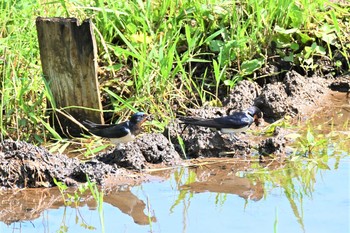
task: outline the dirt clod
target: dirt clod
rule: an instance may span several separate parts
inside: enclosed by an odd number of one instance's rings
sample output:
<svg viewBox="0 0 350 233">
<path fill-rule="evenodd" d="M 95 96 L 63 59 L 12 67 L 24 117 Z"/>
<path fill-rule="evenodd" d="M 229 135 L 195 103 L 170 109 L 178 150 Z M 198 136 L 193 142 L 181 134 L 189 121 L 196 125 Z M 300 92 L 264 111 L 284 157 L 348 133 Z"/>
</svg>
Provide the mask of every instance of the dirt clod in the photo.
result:
<svg viewBox="0 0 350 233">
<path fill-rule="evenodd" d="M 263 88 L 262 93 L 255 101 L 255 105 L 257 105 L 263 112 L 265 117 L 271 119 L 268 121 L 272 122 L 284 116 L 287 112 L 291 112 L 291 111 L 287 109 L 291 107 L 288 103 L 288 96 L 282 83 L 276 83 L 274 84 L 268 84 Z"/>
<path fill-rule="evenodd" d="M 255 98 L 257 98 L 260 94 L 262 89 L 257 83 L 246 80 L 242 80 L 241 82 L 237 83 L 237 84 L 231 93 L 223 100 L 223 104 L 226 108 L 239 109 L 241 110 L 249 108 L 254 102 Z"/>
<path fill-rule="evenodd" d="M 179 155 L 175 150 L 173 144 L 163 135 L 158 133 L 156 134 L 150 134 L 144 135 L 138 138 L 135 143 L 140 149 L 143 155 L 147 162 L 155 164 L 163 163 L 163 164 L 171 166 L 178 164 L 181 159 Z"/>
<path fill-rule="evenodd" d="M 236 135 L 234 139 L 234 135 L 223 134 L 220 132 L 203 127 L 189 126 L 181 125 L 178 129 L 177 133 L 172 132 L 173 137 L 172 138 L 174 144 L 178 144 L 178 139 L 173 135 L 180 135 L 184 143 L 187 158 L 210 157 L 219 157 L 223 156 L 232 157 L 237 157 L 244 156 L 250 153 L 250 147 L 248 142 L 240 139 L 241 135 Z M 178 145 L 176 148 L 179 153 L 183 153 L 181 147 Z M 175 129 L 173 127 L 171 131 Z"/>
<path fill-rule="evenodd" d="M 261 141 L 258 146 L 258 148 L 259 154 L 264 156 L 267 155 L 275 154 L 282 155 L 285 153 L 286 140 L 285 138 L 281 136 L 276 136 L 278 137 L 270 137 Z"/>
<path fill-rule="evenodd" d="M 115 176 L 122 181 L 120 176 L 127 175 L 122 167 L 137 170 L 141 170 L 149 166 L 150 163 L 161 163 L 165 165 L 173 165 L 179 163 L 180 157 L 166 137 L 160 134 L 144 134 L 140 138 L 133 142 L 124 145 L 120 148 L 97 156 L 93 159 L 88 161 L 80 161 L 74 158 L 70 158 L 62 154 L 53 154 L 43 148 L 35 146 L 29 143 L 6 140 L 0 144 L 0 187 L 10 188 L 37 187 L 49 187 L 54 186 L 54 178 L 69 185 L 75 185 L 81 182 L 87 182 L 87 176 L 90 180 L 99 184 L 104 184 L 105 180 Z"/>
<path fill-rule="evenodd" d="M 65 155 L 59 154 L 52 154 L 45 149 L 25 142 L 19 142 L 8 140 L 6 140 L 0 143 L 0 186 L 9 188 L 16 187 L 49 187 L 54 185 L 53 177 L 60 181 L 65 181 L 66 178 L 69 177 L 75 167 L 79 164 L 79 160 L 73 158 L 69 158 Z"/>
<path fill-rule="evenodd" d="M 305 106 L 315 104 L 316 100 L 320 98 L 327 90 L 327 80 L 317 77 L 309 78 L 302 76 L 295 71 L 290 71 L 286 73 L 285 77 L 282 82 L 278 82 L 271 84 L 267 84 L 263 89 L 260 96 L 255 99 L 255 105 L 261 108 L 265 116 L 270 123 L 281 118 L 285 115 L 295 116 L 296 114 L 300 113 Z"/>
<path fill-rule="evenodd" d="M 90 181 L 95 182 L 99 184 L 103 184 L 104 183 L 104 179 L 112 175 L 117 175 L 119 170 L 117 166 L 112 165 L 99 161 L 96 159 L 92 159 L 92 160 L 84 162 L 82 162 L 77 166 L 73 169 L 73 171 L 70 175 L 71 179 L 77 182 L 86 182 L 88 177 Z"/>
<path fill-rule="evenodd" d="M 134 143 L 128 143 L 124 145 L 123 144 L 120 148 L 116 148 L 112 153 L 104 153 L 97 157 L 98 160 L 101 161 L 106 164 L 113 165 L 113 164 L 126 168 L 140 170 L 144 169 L 146 166 L 146 161 L 142 154 L 142 153 L 138 146 L 137 145 L 136 147 Z"/>
<path fill-rule="evenodd" d="M 134 141 L 121 146 L 121 147 L 116 149 L 111 153 L 104 153 L 100 155 L 97 159 L 107 164 L 115 164 L 121 167 L 129 168 L 138 170 L 142 170 L 148 166 L 147 163 L 153 163 L 155 164 L 162 163 L 166 165 L 173 165 L 177 164 L 180 160 L 180 156 L 175 150 L 173 146 L 165 136 L 161 134 L 143 134 Z"/>
</svg>

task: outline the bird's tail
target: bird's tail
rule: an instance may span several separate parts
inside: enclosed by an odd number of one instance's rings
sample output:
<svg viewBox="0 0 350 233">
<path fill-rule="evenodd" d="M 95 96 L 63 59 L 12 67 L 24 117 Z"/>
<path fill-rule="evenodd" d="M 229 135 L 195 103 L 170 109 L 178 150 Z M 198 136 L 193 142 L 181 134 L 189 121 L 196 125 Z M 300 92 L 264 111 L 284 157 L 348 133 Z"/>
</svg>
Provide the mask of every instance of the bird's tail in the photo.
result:
<svg viewBox="0 0 350 233">
<path fill-rule="evenodd" d="M 180 117 L 178 118 L 181 122 L 179 123 L 186 124 L 194 124 L 194 125 L 199 123 L 204 120 L 205 120 L 204 118 L 196 117 Z"/>
<path fill-rule="evenodd" d="M 99 125 L 95 123 L 88 120 L 84 120 L 82 123 L 87 129 L 91 129 L 96 127 Z"/>
</svg>

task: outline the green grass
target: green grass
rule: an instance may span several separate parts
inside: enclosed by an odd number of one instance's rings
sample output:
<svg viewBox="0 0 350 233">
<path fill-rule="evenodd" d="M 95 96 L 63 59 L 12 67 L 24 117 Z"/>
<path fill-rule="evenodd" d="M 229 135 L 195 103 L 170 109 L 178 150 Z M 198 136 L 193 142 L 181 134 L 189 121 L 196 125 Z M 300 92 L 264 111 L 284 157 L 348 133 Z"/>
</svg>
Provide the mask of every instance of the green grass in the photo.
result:
<svg viewBox="0 0 350 233">
<path fill-rule="evenodd" d="M 277 57 L 298 67 L 307 74 L 318 68 L 317 59 L 325 56 L 341 70 L 349 65 L 349 23 L 350 5 L 341 7 L 324 0 L 304 1 L 268 0 L 214 1 L 207 0 L 123 1 L 100 0 L 90 1 L 79 0 L 73 1 L 32 1 L 0 0 L 0 69 L 1 73 L 0 92 L 1 97 L 0 118 L 1 138 L 10 138 L 42 143 L 54 138 L 60 140 L 47 123 L 47 103 L 50 99 L 49 90 L 45 89 L 41 68 L 35 22 L 36 16 L 51 17 L 76 17 L 80 19 L 91 18 L 95 25 L 95 33 L 98 43 L 100 67 L 104 74 L 110 77 L 106 85 L 102 85 L 101 90 L 112 98 L 109 108 L 124 118 L 136 109 L 151 113 L 156 117 L 155 130 L 161 131 L 170 119 L 175 116 L 174 110 L 181 112 L 189 107 L 198 107 L 204 104 L 221 105 L 219 92 L 224 93 L 233 88 L 236 82 L 245 78 L 256 79 L 262 78 L 257 71 L 270 60 Z"/>
</svg>

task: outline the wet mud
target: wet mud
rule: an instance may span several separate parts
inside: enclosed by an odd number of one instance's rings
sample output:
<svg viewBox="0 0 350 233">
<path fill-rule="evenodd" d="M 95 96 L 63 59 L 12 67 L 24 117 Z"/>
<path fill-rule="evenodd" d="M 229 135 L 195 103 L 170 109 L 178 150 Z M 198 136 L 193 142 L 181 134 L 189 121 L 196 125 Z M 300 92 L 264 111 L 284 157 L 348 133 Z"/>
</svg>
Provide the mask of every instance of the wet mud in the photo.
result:
<svg viewBox="0 0 350 233">
<path fill-rule="evenodd" d="M 69 186 L 78 184 L 82 182 L 86 182 L 88 177 L 90 181 L 95 182 L 100 185 L 104 185 L 108 181 L 114 179 L 116 183 L 120 184 L 129 183 L 127 184 L 138 183 L 147 179 L 147 176 L 133 174 L 132 170 L 141 170 L 149 167 L 153 164 L 161 164 L 164 166 L 173 166 L 181 163 L 181 159 L 171 143 L 161 134 L 144 134 L 134 141 L 124 145 L 120 148 L 105 152 L 88 161 L 81 161 L 75 158 L 70 158 L 66 155 L 62 154 L 52 154 L 44 148 L 35 146 L 25 142 L 18 142 L 7 140 L 0 143 L 0 187 L 9 188 L 19 188 L 50 187 L 55 186 L 54 178 L 58 181 L 62 182 Z"/>
<path fill-rule="evenodd" d="M 25 142 L 19 142 L 6 140 L 0 143 L 0 186 L 4 187 L 13 188 L 36 187 L 51 187 L 54 183 L 53 178 L 64 181 L 64 180 L 68 180 L 75 167 L 79 164 L 79 160 L 73 158 L 69 158 L 65 155 L 59 154 L 51 154 L 44 148 L 35 146 Z"/>
<path fill-rule="evenodd" d="M 163 134 L 156 133 L 158 134 L 144 134 L 137 138 L 134 142 L 123 145 L 121 147 L 110 152 L 104 153 L 97 156 L 96 159 L 106 164 L 117 165 L 123 167 L 132 169 L 141 170 L 147 168 L 152 164 L 163 164 L 167 166 L 173 166 L 178 164 L 182 161 L 179 155 L 175 150 L 174 147 L 167 139 Z"/>
<path fill-rule="evenodd" d="M 253 105 L 259 106 L 264 115 L 264 121 L 261 127 L 252 126 L 248 132 L 237 134 L 238 141 L 229 135 L 222 134 L 207 128 L 182 125 L 175 119 L 168 127 L 164 134 L 146 133 L 141 135 L 134 141 L 118 148 L 101 153 L 91 160 L 83 161 L 60 154 L 51 154 L 44 148 L 35 146 L 25 142 L 18 142 L 7 140 L 0 143 L 0 187 L 6 188 L 43 187 L 55 187 L 54 178 L 68 185 L 76 185 L 89 179 L 101 185 L 108 183 L 112 180 L 114 184 L 134 184 L 149 179 L 146 170 L 155 166 L 169 167 L 179 165 L 189 158 L 220 157 L 229 157 L 247 159 L 255 156 L 259 157 L 270 156 L 284 156 L 288 153 L 286 146 L 289 142 L 285 137 L 286 131 L 277 127 L 270 137 L 259 135 L 259 131 L 264 127 L 288 115 L 293 117 L 300 116 L 308 116 L 309 112 L 314 112 L 320 108 L 320 104 L 331 90 L 343 92 L 344 98 L 350 87 L 350 76 L 335 78 L 330 77 L 324 78 L 314 77 L 310 78 L 304 77 L 292 70 L 287 72 L 282 79 L 273 80 L 261 86 L 256 82 L 244 80 L 238 83 L 231 93 L 222 100 L 223 107 L 212 107 L 208 106 L 197 109 L 188 109 L 187 116 L 194 116 L 209 118 L 228 115 L 231 110 L 241 110 Z"/>
<path fill-rule="evenodd" d="M 199 109 L 189 109 L 186 115 L 207 118 L 211 118 L 228 115 L 231 110 L 243 110 L 252 105 L 258 106 L 262 111 L 264 115 L 264 123 L 259 127 L 263 127 L 280 119 L 287 115 L 296 118 L 306 118 L 312 113 L 319 110 L 325 100 L 330 93 L 330 86 L 332 90 L 343 91 L 348 91 L 344 86 L 350 85 L 350 77 L 346 76 L 335 78 L 328 77 L 326 78 L 316 77 L 308 78 L 304 77 L 292 70 L 286 73 L 284 77 L 281 81 L 275 80 L 261 87 L 257 83 L 246 80 L 239 82 L 234 90 L 223 101 L 224 106 L 220 108 L 207 106 Z M 258 155 L 263 156 L 270 155 L 285 156 L 288 152 L 286 146 L 289 141 L 285 136 L 288 132 L 282 128 L 276 127 L 271 136 L 267 137 L 253 134 L 260 130 L 253 125 L 248 132 L 237 134 L 238 140 L 234 140 L 228 135 L 224 135 L 219 132 L 214 132 L 207 128 L 182 125 L 178 122 L 169 125 L 167 132 L 179 154 L 181 152 L 177 137 L 181 136 L 184 144 L 185 154 L 191 158 L 204 157 L 243 157 Z"/>
</svg>

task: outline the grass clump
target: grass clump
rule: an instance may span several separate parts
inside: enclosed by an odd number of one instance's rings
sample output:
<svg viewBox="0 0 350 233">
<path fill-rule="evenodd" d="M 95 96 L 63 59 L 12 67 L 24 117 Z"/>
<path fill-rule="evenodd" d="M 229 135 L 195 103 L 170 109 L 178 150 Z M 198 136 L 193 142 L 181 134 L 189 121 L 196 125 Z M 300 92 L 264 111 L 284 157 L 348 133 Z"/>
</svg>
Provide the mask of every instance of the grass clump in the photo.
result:
<svg viewBox="0 0 350 233">
<path fill-rule="evenodd" d="M 200 0 L 150 1 L 133 0 L 123 1 L 100 0 L 90 1 L 86 0 L 49 2 L 41 0 L 31 1 L 1 0 L 0 5 L 1 14 L 0 21 L 0 60 L 1 80 L 0 87 L 1 101 L 0 118 L 1 137 L 18 139 L 43 143 L 53 135 L 45 115 L 48 97 L 42 77 L 35 23 L 36 16 L 49 17 L 59 16 L 63 17 L 92 18 L 99 47 L 100 78 L 105 108 L 124 118 L 132 111 L 136 109 L 151 113 L 158 117 L 156 123 L 158 130 L 162 130 L 175 111 L 182 111 L 189 107 L 197 107 L 207 103 L 214 105 L 221 105 L 221 98 L 240 80 L 247 78 L 256 79 L 265 78 L 272 74 L 261 73 L 261 69 L 273 62 L 280 64 L 280 73 L 293 67 L 306 74 L 311 74 L 317 71 L 320 65 L 317 60 L 326 59 L 335 67 L 334 74 L 338 74 L 349 67 L 349 5 L 342 6 L 325 0 L 303 1 L 263 0 L 217 1 Z"/>
</svg>

